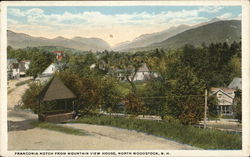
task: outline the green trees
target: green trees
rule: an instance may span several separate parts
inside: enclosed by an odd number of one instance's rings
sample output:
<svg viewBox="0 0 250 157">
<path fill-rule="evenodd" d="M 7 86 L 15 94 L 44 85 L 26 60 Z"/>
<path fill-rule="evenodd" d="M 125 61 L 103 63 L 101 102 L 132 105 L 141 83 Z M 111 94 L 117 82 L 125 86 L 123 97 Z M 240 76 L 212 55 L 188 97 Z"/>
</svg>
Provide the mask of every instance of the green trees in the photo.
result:
<svg viewBox="0 0 250 157">
<path fill-rule="evenodd" d="M 147 114 L 153 115 L 157 115 L 161 117 L 163 119 L 166 114 L 167 116 L 168 111 L 166 98 L 165 97 L 170 89 L 170 88 L 169 84 L 165 84 L 159 80 L 158 79 L 154 79 L 147 82 L 144 93 L 141 95 L 144 97 L 143 100 L 145 104 L 145 105 L 148 109 Z"/>
<path fill-rule="evenodd" d="M 29 68 L 27 72 L 28 75 L 35 77 L 39 74 L 40 74 L 53 62 L 54 58 L 53 54 L 44 52 L 36 52 L 38 53 L 34 53 L 31 59 L 30 67 Z"/>
<path fill-rule="evenodd" d="M 100 97 L 102 98 L 101 105 L 102 103 L 102 109 L 110 113 L 115 112 L 118 110 L 118 104 L 122 101 L 122 97 L 123 97 L 121 92 L 119 91 L 118 87 L 118 83 L 116 79 L 111 77 L 104 77 L 101 81 L 101 93 Z"/>
<path fill-rule="evenodd" d="M 198 79 L 195 75 L 190 67 L 182 65 L 182 63 L 180 63 L 176 68 L 175 83 L 171 91 L 172 92 L 168 94 L 168 102 L 169 114 L 174 117 L 178 119 L 184 124 L 194 124 L 198 122 L 202 118 L 204 109 L 204 93 L 205 85 L 203 81 Z"/>
<path fill-rule="evenodd" d="M 29 108 L 30 109 L 35 113 L 39 112 L 38 111 L 37 105 L 38 103 L 38 99 L 39 95 L 42 90 L 44 86 L 39 83 L 33 83 L 29 85 L 29 90 L 28 88 L 22 97 L 22 101 L 24 105 L 25 108 Z"/>
<path fill-rule="evenodd" d="M 215 44 L 213 43 L 207 46 L 203 45 L 203 46 L 199 48 L 195 48 L 194 46 L 190 45 L 186 45 L 183 49 L 183 56 L 181 59 L 183 63 L 187 66 L 190 66 L 193 70 L 197 77 L 205 81 L 207 88 L 211 87 L 226 86 L 232 81 L 233 77 L 240 77 L 241 74 L 240 69 L 240 59 L 241 61 L 240 55 L 241 51 L 240 46 L 242 44 L 234 42 L 233 44 L 229 45 L 226 43 L 217 43 Z"/>
<path fill-rule="evenodd" d="M 136 86 L 134 82 L 134 80 L 139 69 L 143 64 L 143 57 L 138 54 L 136 54 L 130 55 L 129 54 L 121 56 L 119 63 L 118 61 L 116 67 L 120 70 L 120 73 L 121 77 L 125 78 L 130 84 L 132 88 L 132 92 L 135 94 L 137 94 L 137 90 Z"/>
<path fill-rule="evenodd" d="M 91 65 L 94 65 L 96 62 L 96 57 L 95 55 L 91 53 L 86 53 L 88 54 L 77 55 L 71 56 L 68 63 L 69 71 L 71 71 L 73 73 L 79 74 L 80 76 L 89 77 L 93 75 L 95 71 L 91 70 Z"/>
<path fill-rule="evenodd" d="M 242 92 L 241 90 L 237 90 L 235 93 L 234 106 L 235 118 L 238 119 L 239 122 L 242 122 Z"/>
<path fill-rule="evenodd" d="M 57 74 L 64 83 L 77 97 L 76 101 L 75 102 L 77 106 L 77 108 L 83 112 L 87 113 L 96 112 L 96 110 L 100 108 L 101 99 L 100 94 L 101 96 L 100 84 L 99 86 L 98 80 L 92 79 L 94 78 L 89 78 L 81 77 L 80 75 L 67 71 Z"/>
<path fill-rule="evenodd" d="M 218 118 L 219 114 L 218 116 L 219 112 L 218 114 L 217 109 L 218 100 L 216 96 L 212 95 L 208 97 L 208 116 Z"/>
<path fill-rule="evenodd" d="M 133 93 L 129 93 L 124 99 L 125 106 L 126 110 L 126 113 L 132 114 L 134 116 L 138 116 L 136 115 L 142 114 L 147 110 L 145 106 L 144 105 L 143 101 Z"/>
</svg>

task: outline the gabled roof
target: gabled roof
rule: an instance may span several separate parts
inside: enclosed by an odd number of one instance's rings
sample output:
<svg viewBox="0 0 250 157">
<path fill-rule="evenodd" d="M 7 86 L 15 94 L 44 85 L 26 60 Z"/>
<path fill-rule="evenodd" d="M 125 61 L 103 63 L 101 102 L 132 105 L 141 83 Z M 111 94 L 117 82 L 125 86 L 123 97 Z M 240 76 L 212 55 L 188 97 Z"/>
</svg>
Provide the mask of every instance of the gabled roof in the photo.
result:
<svg viewBox="0 0 250 157">
<path fill-rule="evenodd" d="M 62 100 L 60 99 L 71 99 L 76 97 L 73 93 L 73 92 L 68 89 L 58 77 L 53 77 L 45 87 L 42 91 L 40 95 L 40 99 L 43 101 Z"/>
<path fill-rule="evenodd" d="M 240 78 L 236 78 L 238 77 L 234 78 L 232 82 L 228 85 L 228 88 L 238 89 L 242 90 L 242 79 Z"/>
<path fill-rule="evenodd" d="M 228 93 L 232 93 L 236 90 L 228 88 L 227 88 L 211 88 L 211 94 L 213 95 L 219 92 L 220 91 L 224 94 L 231 98 L 234 98 Z"/>
<path fill-rule="evenodd" d="M 18 63 L 17 59 L 13 58 L 9 58 L 8 60 L 7 58 L 7 65 L 13 64 L 14 63 Z"/>
<path fill-rule="evenodd" d="M 149 72 L 149 70 L 146 64 L 145 63 L 143 64 L 142 65 L 138 70 L 138 72 Z"/>
</svg>

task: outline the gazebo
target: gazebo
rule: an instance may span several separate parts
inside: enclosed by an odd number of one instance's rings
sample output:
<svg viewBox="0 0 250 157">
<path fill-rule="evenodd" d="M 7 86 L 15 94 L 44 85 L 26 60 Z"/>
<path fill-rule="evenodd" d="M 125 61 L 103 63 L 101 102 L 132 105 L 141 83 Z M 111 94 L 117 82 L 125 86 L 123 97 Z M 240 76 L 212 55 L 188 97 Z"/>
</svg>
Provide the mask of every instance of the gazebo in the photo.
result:
<svg viewBox="0 0 250 157">
<path fill-rule="evenodd" d="M 42 91 L 39 96 L 38 101 L 38 117 L 39 121 L 56 122 L 63 122 L 73 118 L 74 111 L 75 109 L 74 100 L 76 97 L 72 91 L 65 86 L 61 80 L 57 77 L 53 77 L 47 84 Z"/>
</svg>

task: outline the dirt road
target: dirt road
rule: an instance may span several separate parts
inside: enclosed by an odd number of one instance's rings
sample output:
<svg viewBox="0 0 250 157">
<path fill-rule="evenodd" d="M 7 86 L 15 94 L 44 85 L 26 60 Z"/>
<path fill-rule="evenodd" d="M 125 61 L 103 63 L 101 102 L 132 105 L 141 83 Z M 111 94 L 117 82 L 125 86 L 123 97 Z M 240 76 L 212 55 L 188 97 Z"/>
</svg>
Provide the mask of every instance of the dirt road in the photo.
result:
<svg viewBox="0 0 250 157">
<path fill-rule="evenodd" d="M 12 90 L 8 95 L 8 110 L 10 110 L 14 108 L 14 106 L 18 104 L 18 103 L 21 99 L 21 97 L 28 88 L 28 84 L 25 84 L 20 86 L 16 86 L 16 83 L 24 81 L 30 79 L 30 77 L 26 77 L 28 78 L 22 78 L 18 80 L 13 80 L 9 81 L 9 83 L 8 87 L 9 87 L 8 91 Z"/>
<path fill-rule="evenodd" d="M 82 124 L 59 124 L 64 126 L 71 127 L 81 129 L 89 134 L 85 136 L 81 136 L 71 135 L 54 131 L 50 131 L 45 129 L 35 128 L 30 125 L 30 121 L 37 120 L 37 116 L 28 111 L 20 110 L 14 110 L 13 108 L 16 103 L 20 100 L 22 95 L 25 91 L 27 89 L 27 85 L 21 85 L 23 86 L 16 87 L 15 90 L 10 93 L 8 97 L 8 149 L 11 150 L 77 150 L 110 149 L 128 149 L 132 150 L 139 149 L 147 149 L 145 150 L 154 149 L 198 149 L 187 145 L 178 143 L 173 141 L 158 137 L 130 130 L 122 129 L 111 127 L 94 125 Z"/>
</svg>

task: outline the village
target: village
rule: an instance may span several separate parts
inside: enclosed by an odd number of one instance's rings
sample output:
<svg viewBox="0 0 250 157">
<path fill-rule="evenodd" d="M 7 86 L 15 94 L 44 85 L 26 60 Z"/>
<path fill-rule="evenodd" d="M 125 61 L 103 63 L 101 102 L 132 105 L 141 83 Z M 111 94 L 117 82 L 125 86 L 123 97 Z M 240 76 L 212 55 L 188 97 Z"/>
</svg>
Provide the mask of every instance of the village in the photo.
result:
<svg viewBox="0 0 250 157">
<path fill-rule="evenodd" d="M 219 101 L 216 107 L 217 108 L 217 112 L 221 115 L 227 115 L 229 116 L 234 114 L 233 112 L 233 108 L 235 95 L 235 91 L 238 90 L 242 90 L 242 87 L 241 78 L 234 78 L 230 84 L 226 87 L 217 88 L 213 87 L 211 89 L 210 95 L 215 95 Z M 25 72 L 29 69 L 30 61 L 31 60 L 25 60 L 18 62 L 16 58 L 12 58 L 7 60 L 7 69 L 8 79 L 9 81 L 16 80 L 20 80 L 18 79 L 23 78 L 27 77 Z M 51 63 L 38 77 L 34 79 L 34 81 L 47 82 L 51 79 L 56 72 L 58 72 L 63 65 L 60 62 L 62 56 L 61 51 L 57 52 L 54 53 L 58 53 L 57 56 L 58 59 L 56 63 Z M 145 63 L 140 67 L 139 67 L 135 75 L 134 80 L 137 81 L 144 81 L 152 76 L 157 77 L 157 74 L 150 71 Z M 96 66 L 93 64 L 88 68 L 92 69 Z M 120 75 L 119 74 L 118 79 L 122 79 Z"/>
<path fill-rule="evenodd" d="M 8 75 L 8 115 L 9 135 L 13 134 L 16 130 L 25 130 L 28 128 L 34 128 L 29 122 L 36 121 L 43 121 L 52 123 L 56 123 L 60 126 L 73 127 L 73 129 L 81 130 L 82 127 L 91 124 L 82 124 L 83 126 L 77 126 L 70 124 L 60 124 L 62 122 L 72 121 L 83 118 L 85 113 L 80 113 L 79 107 L 75 101 L 76 96 L 60 78 L 60 72 L 67 66 L 63 61 L 65 54 L 61 51 L 53 52 L 55 58 L 53 62 L 46 67 L 44 69 L 36 78 L 25 75 L 30 67 L 30 60 L 23 60 L 19 62 L 14 58 L 8 59 L 8 67 L 7 71 Z M 234 78 L 226 87 L 213 87 L 211 88 L 208 96 L 213 96 L 218 100 L 215 107 L 216 118 L 207 117 L 205 122 L 203 118 L 197 123 L 193 123 L 195 127 L 201 128 L 214 129 L 226 132 L 233 132 L 240 135 L 242 131 L 240 120 L 235 118 L 236 112 L 235 107 L 237 102 L 236 93 L 234 92 L 241 90 L 241 78 Z M 133 117 L 136 119 L 146 120 L 158 122 L 163 120 L 161 114 L 144 114 L 141 104 L 132 108 L 129 112 L 124 109 L 130 105 L 122 103 L 118 100 L 114 106 L 119 107 L 116 109 L 106 109 L 102 107 L 94 112 L 101 115 L 119 117 Z M 157 79 L 159 74 L 155 71 L 150 70 L 146 63 L 141 62 L 139 68 L 133 73 L 125 73 L 125 76 L 121 69 L 115 70 L 111 68 L 106 75 L 113 75 L 118 81 L 128 84 L 131 80 L 138 84 L 142 84 L 152 78 Z M 26 101 L 23 96 L 31 86 L 28 84 L 41 84 L 42 88 L 37 99 L 34 107 L 30 106 L 34 113 L 24 108 Z M 14 136 L 10 138 L 10 148 L 17 149 L 29 147 L 35 143 L 27 143 L 27 146 L 16 142 L 17 139 L 22 138 L 26 138 L 27 134 L 19 138 L 16 132 Z M 106 70 L 106 64 L 89 64 L 86 69 L 89 71 L 94 71 L 97 67 L 102 70 Z M 141 147 L 133 145 L 133 149 L 146 148 L 160 148 L 159 143 L 155 138 L 156 142 L 146 146 L 140 144 Z M 84 127 L 85 132 L 93 133 L 99 135 L 95 129 L 102 126 L 88 126 L 89 130 Z M 175 148 L 188 149 L 199 149 L 186 146 L 182 146 L 177 143 L 171 143 Z M 95 143 L 95 148 L 106 149 L 111 145 L 98 147 Z M 131 144 L 130 146 L 124 144 L 122 147 L 130 148 Z M 205 108 L 203 103 L 202 106 L 202 110 L 204 113 Z M 166 142 L 160 142 L 165 148 Z M 176 120 L 169 119 L 165 119 L 170 122 Z M 62 146 L 58 145 L 58 149 L 63 149 Z M 144 140 L 151 137 L 147 137 L 143 135 Z M 201 98 L 204 103 L 205 95 Z M 108 134 L 109 133 L 109 128 L 105 128 Z M 137 139 L 139 132 L 134 135 Z M 50 149 L 47 147 L 42 145 L 42 148 Z M 23 120 L 19 123 L 14 120 Z M 43 137 L 45 139 L 38 139 L 41 141 L 48 139 Z M 34 145 L 34 149 L 37 148 L 38 145 Z M 138 100 L 133 100 L 135 104 Z M 112 149 L 117 147 L 112 145 Z M 86 148 L 92 148 L 91 146 L 85 147 Z M 133 86 L 131 86 L 131 90 L 133 91 Z M 123 130 L 116 130 L 121 131 L 126 134 Z M 103 134 L 103 130 L 99 133 Z M 75 149 L 79 148 L 77 145 Z M 90 142 L 94 143 L 91 139 Z M 32 99 L 29 96 L 28 99 Z M 47 105 L 53 105 L 50 107 Z"/>
</svg>

